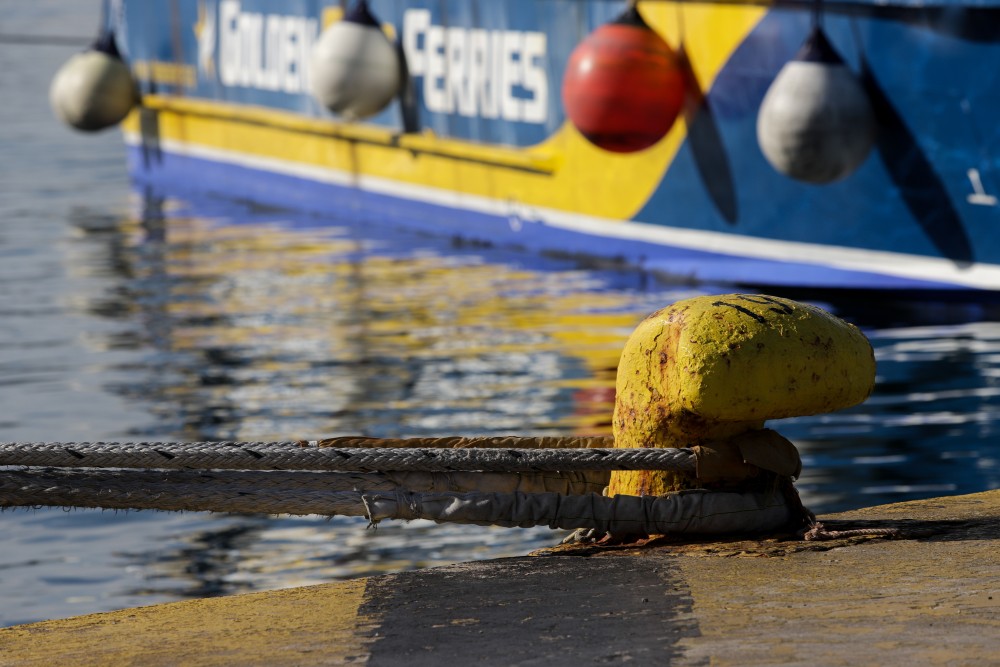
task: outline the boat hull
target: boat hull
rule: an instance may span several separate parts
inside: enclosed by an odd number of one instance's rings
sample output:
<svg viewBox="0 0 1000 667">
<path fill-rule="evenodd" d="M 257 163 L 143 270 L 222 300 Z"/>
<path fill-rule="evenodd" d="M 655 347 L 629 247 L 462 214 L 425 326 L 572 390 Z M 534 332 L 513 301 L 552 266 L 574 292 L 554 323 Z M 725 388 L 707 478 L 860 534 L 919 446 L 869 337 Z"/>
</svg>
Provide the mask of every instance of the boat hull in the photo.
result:
<svg viewBox="0 0 1000 667">
<path fill-rule="evenodd" d="M 842 181 L 822 186 L 796 182 L 770 168 L 756 142 L 757 111 L 768 86 L 808 33 L 810 16 L 800 8 L 708 3 L 640 3 L 646 20 L 689 61 L 695 89 L 682 119 L 657 145 L 635 154 L 613 154 L 590 145 L 566 120 L 558 95 L 562 70 L 575 44 L 621 9 L 615 3 L 555 1 L 535 11 L 536 3 L 511 0 L 505 3 L 371 2 L 388 33 L 395 32 L 410 69 L 409 96 L 364 123 L 345 123 L 317 107 L 304 85 L 307 34 L 336 19 L 336 9 L 316 2 L 282 2 L 280 23 L 265 1 L 176 2 L 179 19 L 158 23 L 156 8 L 138 2 L 116 18 L 145 102 L 124 124 L 132 176 L 143 188 L 212 194 L 397 225 L 558 255 L 593 258 L 646 268 L 679 280 L 773 286 L 912 290 L 1000 290 L 1000 209 L 995 198 L 1000 132 L 991 120 L 1000 108 L 1000 77 L 989 65 L 1000 57 L 1000 41 L 982 25 L 997 20 L 997 7 L 981 6 L 972 26 L 896 9 L 902 18 L 876 16 L 860 2 L 825 17 L 825 29 L 863 85 L 881 122 L 876 147 L 859 169 Z M 498 77 L 511 83 L 489 100 L 489 88 L 458 60 L 477 38 L 498 46 Z M 437 73 L 435 59 L 449 58 L 463 76 Z"/>
</svg>

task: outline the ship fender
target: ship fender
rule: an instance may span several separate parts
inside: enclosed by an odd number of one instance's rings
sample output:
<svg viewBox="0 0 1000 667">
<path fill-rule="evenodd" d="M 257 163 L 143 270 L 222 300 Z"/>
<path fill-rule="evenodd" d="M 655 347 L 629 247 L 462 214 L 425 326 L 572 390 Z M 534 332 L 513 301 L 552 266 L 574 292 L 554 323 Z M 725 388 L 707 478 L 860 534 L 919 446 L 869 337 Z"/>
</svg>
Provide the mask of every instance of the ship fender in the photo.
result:
<svg viewBox="0 0 1000 667">
<path fill-rule="evenodd" d="M 396 95 L 401 85 L 402 73 L 397 49 L 389 40 L 372 14 L 366 1 L 362 0 L 338 22 L 333 24 L 322 33 L 313 50 L 310 76 L 312 92 L 319 103 L 334 113 L 350 120 L 367 118 L 384 109 Z"/>
<path fill-rule="evenodd" d="M 758 141 L 765 158 L 779 172 L 795 179 L 814 184 L 830 183 L 847 177 L 864 162 L 876 140 L 876 120 L 869 100 L 861 85 L 819 28 L 815 28 L 796 57 L 782 68 L 765 95 L 758 115 L 757 126 Z"/>
<path fill-rule="evenodd" d="M 139 101 L 137 87 L 128 67 L 122 59 L 116 45 L 113 32 L 107 31 L 89 49 L 72 57 L 58 70 L 50 86 L 50 104 L 56 116 L 66 124 L 80 131 L 93 132 L 117 125 Z"/>
<path fill-rule="evenodd" d="M 633 6 L 614 21 L 598 28 L 576 47 L 569 58 L 562 85 L 562 99 L 567 116 L 579 132 L 594 145 L 611 152 L 628 153 L 649 148 L 665 136 L 674 124 L 684 101 L 684 77 L 677 54 L 642 18 Z"/>
</svg>

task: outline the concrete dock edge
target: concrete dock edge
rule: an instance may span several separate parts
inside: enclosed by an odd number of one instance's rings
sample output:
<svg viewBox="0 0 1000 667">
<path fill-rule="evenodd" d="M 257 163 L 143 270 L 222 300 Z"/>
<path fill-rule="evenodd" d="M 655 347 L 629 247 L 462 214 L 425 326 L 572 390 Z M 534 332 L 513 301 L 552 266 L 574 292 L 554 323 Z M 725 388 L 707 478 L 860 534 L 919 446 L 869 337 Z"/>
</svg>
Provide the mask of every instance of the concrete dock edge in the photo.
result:
<svg viewBox="0 0 1000 667">
<path fill-rule="evenodd" d="M 0 665 L 411 665 L 563 665 L 632 663 L 642 665 L 1000 665 L 1000 490 L 976 494 L 893 504 L 822 517 L 831 528 L 890 527 L 902 530 L 902 538 L 854 537 L 809 543 L 788 535 L 708 541 L 663 539 L 641 547 L 557 547 L 527 557 L 499 559 L 308 587 L 164 604 L 0 629 Z"/>
</svg>

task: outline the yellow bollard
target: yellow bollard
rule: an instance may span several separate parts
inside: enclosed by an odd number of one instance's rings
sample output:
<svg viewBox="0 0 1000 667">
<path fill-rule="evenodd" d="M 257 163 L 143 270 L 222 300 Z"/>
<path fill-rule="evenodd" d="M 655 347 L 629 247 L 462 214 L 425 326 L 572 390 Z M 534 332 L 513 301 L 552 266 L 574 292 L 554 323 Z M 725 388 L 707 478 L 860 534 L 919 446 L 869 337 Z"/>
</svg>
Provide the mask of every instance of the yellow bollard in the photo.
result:
<svg viewBox="0 0 1000 667">
<path fill-rule="evenodd" d="M 782 298 L 762 295 L 733 294 L 686 299 L 654 313 L 641 323 L 627 341 L 619 363 L 613 425 L 615 447 L 694 447 L 707 458 L 699 463 L 699 478 L 665 471 L 617 471 L 612 474 L 608 495 L 659 495 L 696 487 L 736 485 L 763 469 L 785 476 L 798 475 L 798 455 L 791 443 L 772 431 L 763 429 L 765 420 L 829 412 L 862 402 L 874 388 L 875 362 L 871 345 L 857 328 L 819 308 Z"/>
</svg>

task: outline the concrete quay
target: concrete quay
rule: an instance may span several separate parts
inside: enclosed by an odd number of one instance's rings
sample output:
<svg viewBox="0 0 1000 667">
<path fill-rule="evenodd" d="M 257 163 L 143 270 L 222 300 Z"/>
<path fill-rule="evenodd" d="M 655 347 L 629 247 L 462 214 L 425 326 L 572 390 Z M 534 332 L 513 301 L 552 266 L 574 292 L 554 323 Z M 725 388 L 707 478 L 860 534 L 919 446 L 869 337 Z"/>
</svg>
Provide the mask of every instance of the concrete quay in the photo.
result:
<svg viewBox="0 0 1000 667">
<path fill-rule="evenodd" d="M 894 527 L 903 531 L 899 538 L 860 536 L 808 543 L 789 535 L 755 539 L 700 541 L 663 538 L 642 546 L 568 546 L 545 550 L 526 557 L 493 560 L 308 587 L 158 605 L 0 629 L 0 665 L 258 665 L 485 666 L 614 664 L 661 665 L 1000 665 L 1000 491 L 888 505 L 821 517 L 828 528 Z"/>
</svg>

